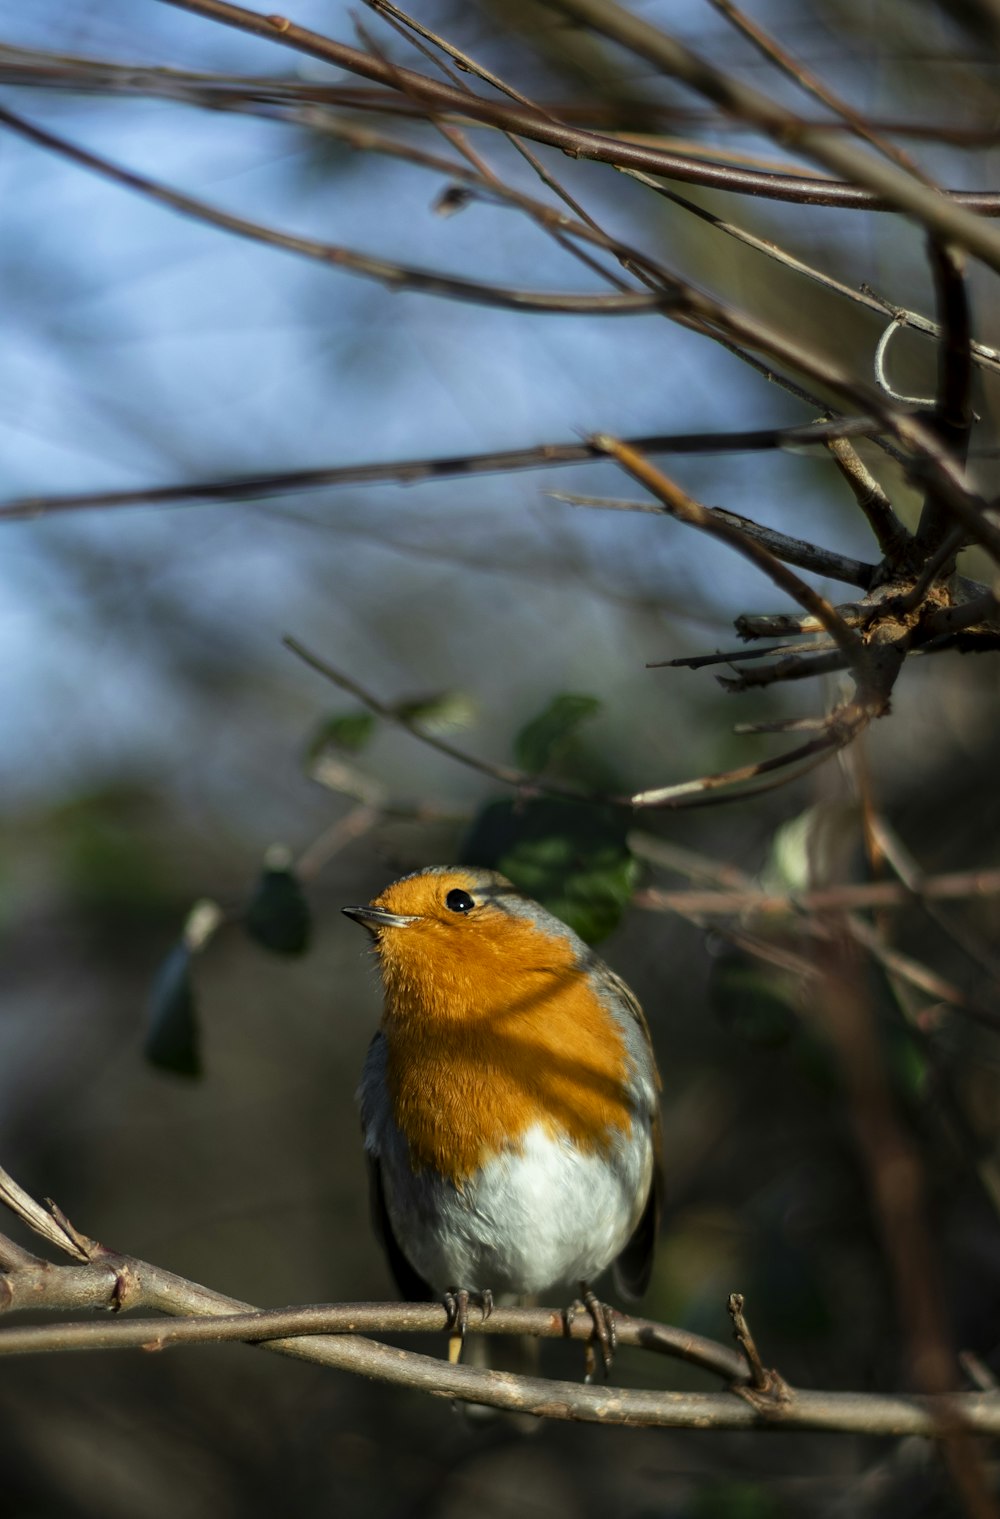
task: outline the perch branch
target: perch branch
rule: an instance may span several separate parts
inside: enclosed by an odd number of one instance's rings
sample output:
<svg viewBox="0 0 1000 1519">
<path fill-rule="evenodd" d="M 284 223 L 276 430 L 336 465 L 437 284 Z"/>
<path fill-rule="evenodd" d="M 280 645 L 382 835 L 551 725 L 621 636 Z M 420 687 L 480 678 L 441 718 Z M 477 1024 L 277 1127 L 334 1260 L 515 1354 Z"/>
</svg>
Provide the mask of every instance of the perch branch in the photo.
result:
<svg viewBox="0 0 1000 1519">
<path fill-rule="evenodd" d="M 680 1356 L 732 1380 L 733 1392 L 695 1394 L 599 1387 L 487 1371 L 395 1348 L 363 1337 L 357 1330 L 442 1329 L 447 1321 L 444 1308 L 436 1305 L 320 1305 L 291 1310 L 261 1311 L 143 1261 L 112 1253 L 90 1240 L 86 1263 L 54 1268 L 44 1263 L 12 1269 L 0 1278 L 27 1303 L 79 1308 L 85 1293 L 69 1285 L 72 1277 L 87 1283 L 90 1307 L 154 1308 L 178 1321 L 124 1319 L 0 1328 L 0 1355 L 142 1347 L 152 1352 L 177 1344 L 236 1339 L 264 1349 L 444 1397 L 558 1419 L 661 1428 L 804 1429 L 898 1435 L 939 1433 L 943 1409 L 977 1432 L 1000 1432 L 1000 1395 L 992 1392 L 920 1398 L 790 1390 L 786 1398 L 741 1397 L 746 1385 L 746 1362 L 731 1349 L 667 1327 L 619 1317 L 619 1339 L 658 1352 Z M 563 1316 L 558 1311 L 497 1309 L 487 1325 L 470 1324 L 470 1331 L 564 1334 Z M 44 1209 L 17 1206 L 18 1216 L 45 1220 Z M 581 1318 L 574 1333 L 587 1336 L 591 1327 Z"/>
</svg>

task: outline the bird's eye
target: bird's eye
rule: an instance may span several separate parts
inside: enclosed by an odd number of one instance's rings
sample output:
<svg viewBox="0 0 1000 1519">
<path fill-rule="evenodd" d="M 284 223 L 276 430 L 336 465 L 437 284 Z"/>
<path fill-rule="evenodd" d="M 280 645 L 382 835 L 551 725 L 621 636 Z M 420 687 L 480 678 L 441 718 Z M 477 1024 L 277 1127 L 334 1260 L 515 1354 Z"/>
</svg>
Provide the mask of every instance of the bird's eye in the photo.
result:
<svg viewBox="0 0 1000 1519">
<path fill-rule="evenodd" d="M 445 905 L 450 911 L 458 913 L 469 913 L 476 905 L 471 895 L 463 889 L 453 889 L 446 894 Z"/>
</svg>

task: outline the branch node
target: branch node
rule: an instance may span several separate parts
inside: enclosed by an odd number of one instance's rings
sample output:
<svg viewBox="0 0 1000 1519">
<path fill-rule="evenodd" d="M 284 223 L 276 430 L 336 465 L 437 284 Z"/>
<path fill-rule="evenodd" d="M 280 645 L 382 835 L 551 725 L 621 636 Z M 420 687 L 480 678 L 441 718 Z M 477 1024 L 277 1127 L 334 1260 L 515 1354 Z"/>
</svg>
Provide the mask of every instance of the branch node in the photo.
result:
<svg viewBox="0 0 1000 1519">
<path fill-rule="evenodd" d="M 91 1262 L 105 1249 L 99 1243 L 78 1231 L 58 1204 L 46 1196 L 44 1200 L 53 1220 L 73 1248 L 73 1253 L 77 1253 L 84 1261 Z"/>
<path fill-rule="evenodd" d="M 750 1371 L 750 1382 L 733 1384 L 732 1390 L 761 1411 L 773 1411 L 776 1404 L 789 1404 L 793 1398 L 792 1391 L 778 1372 L 764 1366 L 744 1314 L 744 1296 L 740 1293 L 731 1293 L 727 1302 L 727 1309 L 733 1322 L 734 1336 L 746 1357 Z"/>
</svg>

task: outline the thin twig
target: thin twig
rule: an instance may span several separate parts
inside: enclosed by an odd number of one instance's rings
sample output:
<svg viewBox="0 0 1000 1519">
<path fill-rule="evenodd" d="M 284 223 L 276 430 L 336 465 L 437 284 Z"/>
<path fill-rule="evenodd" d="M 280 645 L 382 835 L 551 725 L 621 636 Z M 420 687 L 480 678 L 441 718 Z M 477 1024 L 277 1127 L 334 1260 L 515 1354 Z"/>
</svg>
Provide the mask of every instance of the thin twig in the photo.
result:
<svg viewBox="0 0 1000 1519">
<path fill-rule="evenodd" d="M 895 200 L 885 197 L 879 184 L 870 189 L 864 175 L 856 173 L 856 159 L 852 157 L 848 182 L 791 174 L 748 170 L 731 165 L 720 166 L 644 144 L 575 128 L 514 102 L 490 100 L 458 91 L 439 81 L 416 76 L 419 86 L 438 106 L 557 148 L 575 158 L 640 169 L 690 183 L 799 204 L 828 205 L 842 208 L 876 210 L 899 209 Z M 272 41 L 392 88 L 395 74 L 365 52 L 298 25 L 283 16 L 266 15 L 222 0 L 163 0 L 167 4 Z M 966 214 L 1000 215 L 1000 197 L 991 191 L 948 191 L 949 202 Z M 832 140 L 838 134 L 814 127 Z M 801 122 L 803 131 L 810 131 L 810 123 Z"/>
<path fill-rule="evenodd" d="M 545 0 L 546 4 L 616 42 L 648 62 L 669 77 L 675 77 L 728 112 L 754 123 L 786 148 L 799 152 L 890 200 L 897 210 L 911 215 L 938 237 L 958 243 L 995 270 L 1000 270 L 1000 234 L 933 186 L 929 186 L 898 167 L 875 157 L 849 140 L 797 118 L 763 93 L 721 71 L 678 40 L 643 17 L 627 11 L 613 0 Z"/>
<path fill-rule="evenodd" d="M 628 315 L 669 309 L 682 299 L 673 291 L 630 291 L 599 295 L 521 290 L 409 266 L 357 252 L 344 246 L 292 234 L 227 212 L 114 163 L 36 125 L 0 105 L 0 123 L 29 140 L 176 211 L 245 238 L 380 282 L 394 289 L 410 290 L 499 309 L 567 314 Z"/>
<path fill-rule="evenodd" d="M 727 509 L 706 507 L 706 511 L 713 517 L 738 529 L 745 537 L 762 545 L 782 561 L 824 576 L 864 588 L 871 584 L 877 567 L 821 547 L 768 527 Z M 648 501 L 580 495 L 569 492 L 553 491 L 547 493 L 551 498 L 574 505 L 591 508 L 656 514 L 662 512 L 662 504 Z"/>
<path fill-rule="evenodd" d="M 34 1232 L 60 1250 L 82 1261 L 90 1260 L 83 1238 L 67 1225 L 68 1221 L 55 1217 L 52 1210 L 46 1211 L 4 1169 L 0 1167 L 0 1204 L 5 1206 Z"/>
<path fill-rule="evenodd" d="M 604 460 L 604 454 L 586 441 L 540 443 L 532 447 L 444 457 L 434 457 L 247 475 L 237 475 L 144 488 L 26 497 L 0 503 L 0 520 L 21 520 L 52 512 L 139 505 L 162 505 L 221 500 L 244 502 L 321 488 L 384 483 L 413 484 L 485 474 L 540 469 Z M 831 436 L 870 435 L 879 426 L 872 418 L 860 417 L 787 428 L 760 429 L 742 432 L 654 434 L 625 440 L 647 453 L 704 454 L 755 452 L 786 448 L 793 451 L 823 445 Z"/>
<path fill-rule="evenodd" d="M 787 52 L 758 22 L 754 22 L 730 0 L 708 0 L 712 5 L 775 66 L 802 89 L 835 113 L 852 132 L 900 167 L 927 183 L 931 183 L 926 173 L 909 155 L 878 133 L 867 120 L 820 80 L 800 61 Z"/>
<path fill-rule="evenodd" d="M 854 670 L 862 672 L 866 662 L 865 647 L 854 631 L 847 626 L 829 601 L 788 569 L 768 547 L 744 532 L 738 518 L 732 521 L 732 514 L 713 512 L 692 498 L 632 447 L 606 434 L 593 436 L 592 443 L 617 461 L 623 469 L 655 495 L 667 513 L 726 543 L 749 560 L 820 622 Z"/>
<path fill-rule="evenodd" d="M 906 909 L 928 902 L 994 898 L 1000 895 L 1000 868 L 920 877 L 915 881 L 879 881 L 815 888 L 793 893 L 775 893 L 756 888 L 702 891 L 667 892 L 657 888 L 644 888 L 641 904 L 664 910 L 698 914 L 707 917 L 799 916 L 808 914 L 879 909 Z"/>
<path fill-rule="evenodd" d="M 868 469 L 848 438 L 830 438 L 827 447 L 867 521 L 885 558 L 893 565 L 900 561 L 911 542 L 911 535 L 896 514 L 885 491 Z"/>
</svg>

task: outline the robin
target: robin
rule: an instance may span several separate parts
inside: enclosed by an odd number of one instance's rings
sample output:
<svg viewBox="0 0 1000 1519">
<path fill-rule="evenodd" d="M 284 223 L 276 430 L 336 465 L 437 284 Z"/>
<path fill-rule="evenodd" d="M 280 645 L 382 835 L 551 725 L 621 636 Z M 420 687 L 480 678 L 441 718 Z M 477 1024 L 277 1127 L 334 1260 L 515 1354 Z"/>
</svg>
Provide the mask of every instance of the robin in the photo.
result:
<svg viewBox="0 0 1000 1519">
<path fill-rule="evenodd" d="M 434 866 L 391 883 L 370 905 L 342 909 L 372 933 L 385 994 L 383 1017 L 364 1064 L 359 1094 L 375 1222 L 399 1291 L 405 1300 L 443 1299 L 449 1311 L 452 1361 L 460 1354 L 471 1300 L 488 1316 L 495 1294 L 534 1295 L 563 1284 L 578 1285 L 594 1325 L 606 1373 L 614 1350 L 613 1320 L 589 1284 L 611 1264 L 623 1295 L 640 1297 L 648 1284 L 658 1223 L 660 1188 L 659 1078 L 643 1013 L 632 991 L 570 928 L 494 871 Z"/>
</svg>

